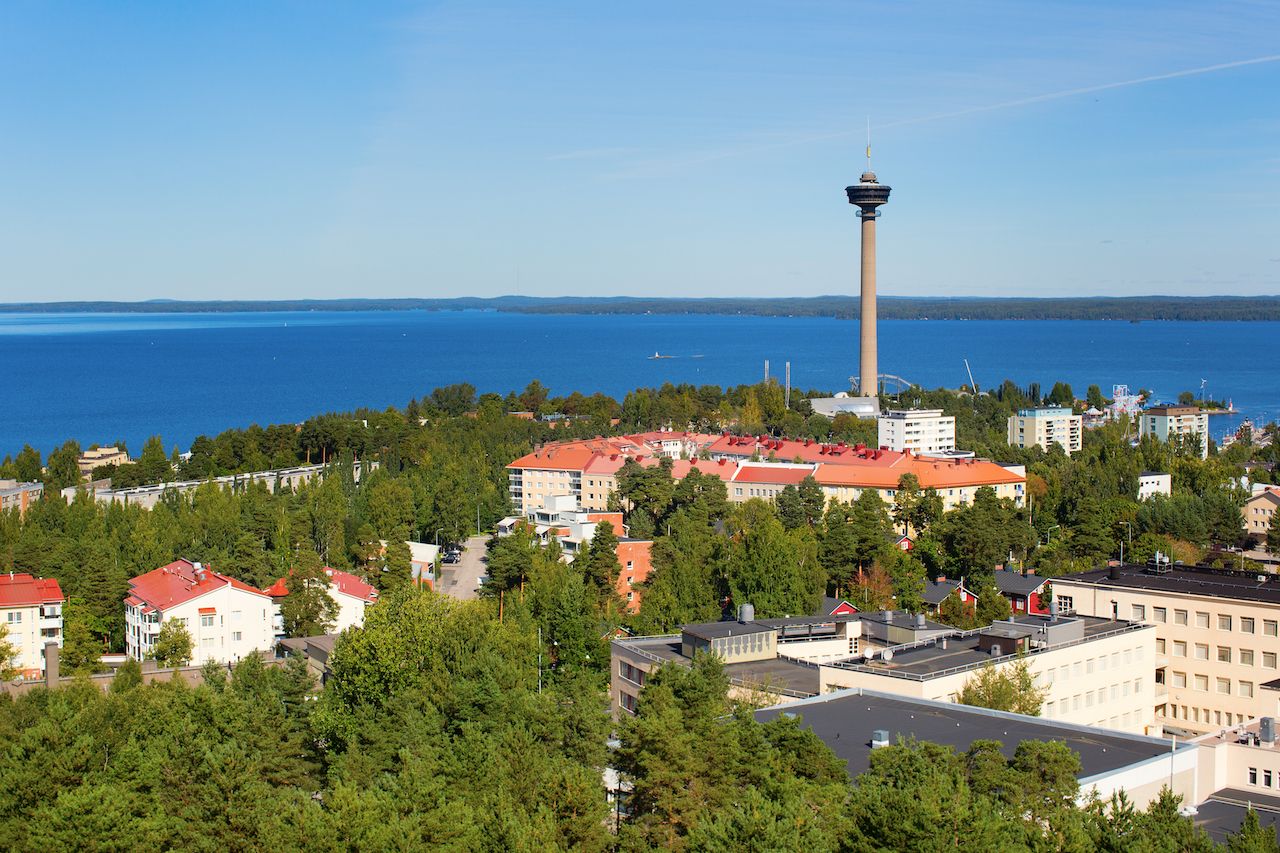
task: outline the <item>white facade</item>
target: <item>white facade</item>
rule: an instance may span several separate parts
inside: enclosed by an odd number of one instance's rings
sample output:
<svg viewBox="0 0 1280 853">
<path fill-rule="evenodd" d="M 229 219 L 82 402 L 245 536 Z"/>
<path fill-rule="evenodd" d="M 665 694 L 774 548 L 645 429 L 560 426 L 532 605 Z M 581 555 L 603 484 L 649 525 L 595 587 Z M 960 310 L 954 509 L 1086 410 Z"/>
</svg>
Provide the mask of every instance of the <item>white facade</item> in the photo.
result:
<svg viewBox="0 0 1280 853">
<path fill-rule="evenodd" d="M 61 593 L 57 592 L 56 601 L 52 595 L 29 596 L 24 593 L 36 588 L 36 584 L 51 584 L 56 589 L 56 582 L 36 580 L 29 575 L 1 575 L 0 583 L 0 625 L 6 629 L 5 641 L 13 646 L 15 655 L 8 663 L 22 674 L 34 676 L 45 671 L 44 649 L 47 642 L 56 642 L 60 648 L 63 643 L 63 622 Z M 14 595 L 20 588 L 24 594 Z M 38 598 L 48 598 L 42 602 Z"/>
<path fill-rule="evenodd" d="M 1144 436 L 1153 436 L 1164 443 L 1174 438 L 1189 439 L 1193 436 L 1199 436 L 1200 454 L 1202 459 L 1208 457 L 1209 429 L 1209 413 L 1194 406 L 1159 406 L 1143 411 L 1139 417 L 1139 435 Z"/>
<path fill-rule="evenodd" d="M 1012 446 L 1023 448 L 1038 446 L 1047 450 L 1054 444 L 1059 444 L 1068 455 L 1082 448 L 1083 417 L 1073 414 L 1071 409 L 1064 407 L 1046 407 L 1020 410 L 1008 418 L 1008 443 Z"/>
<path fill-rule="evenodd" d="M 1139 475 L 1138 500 L 1145 500 L 1156 495 L 1171 496 L 1171 475 L 1167 473 L 1144 472 Z"/>
<path fill-rule="evenodd" d="M 955 450 L 955 417 L 943 415 L 942 410 L 890 410 L 878 419 L 878 446 L 899 452 L 932 453 Z"/>
</svg>

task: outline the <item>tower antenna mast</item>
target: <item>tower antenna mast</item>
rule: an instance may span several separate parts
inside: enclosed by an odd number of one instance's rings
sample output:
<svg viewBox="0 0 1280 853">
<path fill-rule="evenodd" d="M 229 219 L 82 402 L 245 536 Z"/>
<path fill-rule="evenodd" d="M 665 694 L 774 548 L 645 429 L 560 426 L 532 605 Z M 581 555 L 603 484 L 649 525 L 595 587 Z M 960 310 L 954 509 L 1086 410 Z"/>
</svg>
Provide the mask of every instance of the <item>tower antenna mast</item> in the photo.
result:
<svg viewBox="0 0 1280 853">
<path fill-rule="evenodd" d="M 867 140 L 866 149 L 867 171 L 872 172 L 871 155 L 871 126 L 869 116 L 867 118 Z"/>
</svg>

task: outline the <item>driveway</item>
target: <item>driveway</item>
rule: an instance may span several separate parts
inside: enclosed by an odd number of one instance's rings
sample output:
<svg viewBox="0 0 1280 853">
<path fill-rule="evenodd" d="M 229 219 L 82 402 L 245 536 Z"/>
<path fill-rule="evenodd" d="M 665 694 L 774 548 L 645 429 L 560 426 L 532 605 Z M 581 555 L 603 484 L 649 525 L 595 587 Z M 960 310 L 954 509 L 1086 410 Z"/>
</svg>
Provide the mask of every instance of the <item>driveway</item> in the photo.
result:
<svg viewBox="0 0 1280 853">
<path fill-rule="evenodd" d="M 481 577 L 487 574 L 487 543 L 489 536 L 471 536 L 464 542 L 464 549 L 458 564 L 440 566 L 438 591 L 461 600 L 476 599 Z"/>
</svg>

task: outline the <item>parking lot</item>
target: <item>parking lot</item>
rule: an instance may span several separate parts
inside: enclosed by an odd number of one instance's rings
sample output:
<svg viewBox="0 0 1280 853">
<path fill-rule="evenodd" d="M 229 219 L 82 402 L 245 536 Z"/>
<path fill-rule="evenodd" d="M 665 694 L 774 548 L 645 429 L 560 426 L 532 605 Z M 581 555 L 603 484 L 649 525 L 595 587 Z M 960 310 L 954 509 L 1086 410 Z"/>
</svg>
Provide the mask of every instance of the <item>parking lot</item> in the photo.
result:
<svg viewBox="0 0 1280 853">
<path fill-rule="evenodd" d="M 488 536 L 473 536 L 466 540 L 459 562 L 455 564 L 441 563 L 439 567 L 439 578 L 438 591 L 462 600 L 476 599 L 481 578 L 487 574 L 486 564 Z"/>
</svg>

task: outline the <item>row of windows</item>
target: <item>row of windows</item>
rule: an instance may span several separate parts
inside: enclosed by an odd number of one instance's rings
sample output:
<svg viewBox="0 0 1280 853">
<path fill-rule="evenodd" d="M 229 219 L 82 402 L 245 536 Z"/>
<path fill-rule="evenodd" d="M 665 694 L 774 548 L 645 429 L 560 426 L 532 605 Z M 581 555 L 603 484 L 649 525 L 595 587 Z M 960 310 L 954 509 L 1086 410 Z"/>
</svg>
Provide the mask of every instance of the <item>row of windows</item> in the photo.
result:
<svg viewBox="0 0 1280 853">
<path fill-rule="evenodd" d="M 1236 649 L 1226 646 L 1217 646 L 1211 649 L 1208 643 L 1193 643 L 1191 649 L 1193 659 L 1206 661 L 1215 660 L 1220 663 L 1231 664 L 1233 661 L 1242 666 L 1254 666 L 1259 659 L 1254 649 Z M 1188 656 L 1188 643 L 1176 640 L 1171 643 L 1162 638 L 1156 638 L 1156 650 L 1158 654 L 1171 653 L 1174 658 Z M 1277 669 L 1277 653 L 1263 651 L 1260 656 L 1260 664 L 1264 668 Z"/>
<path fill-rule="evenodd" d="M 1135 660 L 1141 662 L 1144 656 L 1143 647 L 1139 646 L 1084 660 L 1077 660 L 1070 664 L 1065 664 L 1059 667 L 1050 667 L 1037 675 L 1037 681 L 1042 684 L 1052 685 L 1057 681 L 1065 681 L 1072 677 L 1082 677 L 1105 671 L 1109 668 L 1115 669 L 1123 665 L 1131 665 Z"/>
<path fill-rule="evenodd" d="M 1169 686 L 1175 688 L 1184 688 L 1188 686 L 1187 672 L 1171 671 L 1169 675 Z M 1236 695 L 1245 698 L 1252 698 L 1254 694 L 1254 682 L 1241 680 L 1236 683 Z M 1214 681 L 1215 692 L 1225 695 L 1232 695 L 1232 680 L 1228 678 L 1216 677 Z M 1209 676 L 1201 674 L 1192 674 L 1192 683 L 1195 690 L 1206 692 L 1210 690 Z"/>
<path fill-rule="evenodd" d="M 1273 770 L 1264 768 L 1261 772 L 1261 786 L 1269 788 L 1273 786 Z M 1247 773 L 1248 784 L 1252 786 L 1259 786 L 1259 770 L 1255 767 L 1249 767 Z"/>
<path fill-rule="evenodd" d="M 619 673 L 622 678 L 632 683 L 643 686 L 646 680 L 646 672 L 626 661 L 620 661 Z"/>
<path fill-rule="evenodd" d="M 1248 634 L 1256 634 L 1257 620 L 1252 617 L 1240 617 L 1236 619 L 1230 614 L 1217 614 L 1216 619 L 1211 619 L 1211 613 L 1197 610 L 1194 614 L 1194 628 L 1207 629 L 1214 623 L 1219 631 L 1233 631 L 1237 624 L 1240 632 Z M 1274 637 L 1280 636 L 1280 623 L 1276 620 L 1262 620 L 1262 635 Z M 1192 615 L 1188 610 L 1173 609 L 1173 625 L 1189 626 Z M 1168 623 L 1168 608 L 1161 606 L 1153 606 L 1151 610 L 1152 621 L 1159 623 Z M 1131 614 L 1133 621 L 1146 621 L 1147 606 L 1141 604 L 1132 604 Z"/>
<path fill-rule="evenodd" d="M 1131 682 L 1127 680 L 1094 690 L 1088 690 L 1070 697 L 1064 697 L 1060 702 L 1060 709 L 1063 714 L 1069 711 L 1077 711 L 1106 703 L 1109 699 L 1114 702 L 1132 695 L 1140 694 L 1142 687 L 1142 679 L 1136 679 Z M 1054 703 L 1046 703 L 1047 708 Z"/>
<path fill-rule="evenodd" d="M 1195 707 L 1171 704 L 1156 706 L 1156 716 L 1218 726 L 1230 726 L 1243 723 L 1247 720 L 1247 715 Z"/>
</svg>

